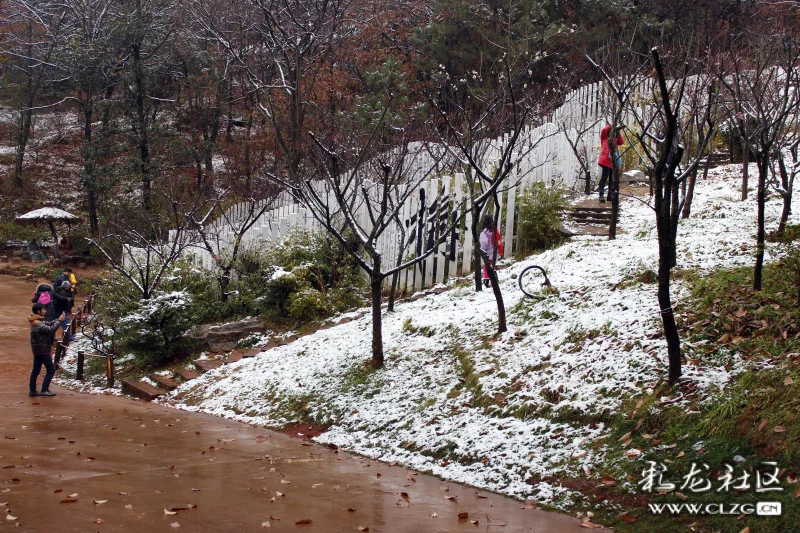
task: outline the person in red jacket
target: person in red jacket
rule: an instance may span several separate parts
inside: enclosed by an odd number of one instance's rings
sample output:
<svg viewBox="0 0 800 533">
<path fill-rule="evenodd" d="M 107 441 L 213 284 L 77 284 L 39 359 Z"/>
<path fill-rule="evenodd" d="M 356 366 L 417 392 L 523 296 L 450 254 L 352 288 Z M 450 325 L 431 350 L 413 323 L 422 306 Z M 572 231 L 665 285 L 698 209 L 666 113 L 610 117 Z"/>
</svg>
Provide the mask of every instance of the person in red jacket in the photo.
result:
<svg viewBox="0 0 800 533">
<path fill-rule="evenodd" d="M 611 129 L 610 124 L 606 124 L 600 133 L 601 149 L 598 164 L 602 170 L 599 186 L 599 202 L 605 203 L 604 192 L 606 182 L 608 182 L 608 188 L 609 192 L 608 196 L 611 200 L 611 192 L 613 187 L 612 180 L 612 172 L 613 164 L 609 152 L 609 146 L 608 139 Z M 615 142 L 617 146 L 623 145 L 624 141 L 620 133 L 622 126 L 617 127 L 617 137 Z M 616 151 L 614 155 L 616 158 Z"/>
</svg>

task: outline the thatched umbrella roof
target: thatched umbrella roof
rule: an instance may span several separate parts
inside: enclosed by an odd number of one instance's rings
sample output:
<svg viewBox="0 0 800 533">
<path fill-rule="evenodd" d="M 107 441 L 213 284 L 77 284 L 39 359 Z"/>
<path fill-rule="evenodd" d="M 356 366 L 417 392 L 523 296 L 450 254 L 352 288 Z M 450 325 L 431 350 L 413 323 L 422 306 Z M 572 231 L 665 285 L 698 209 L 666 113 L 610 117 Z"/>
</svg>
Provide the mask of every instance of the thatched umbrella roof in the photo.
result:
<svg viewBox="0 0 800 533">
<path fill-rule="evenodd" d="M 81 218 L 66 211 L 53 207 L 44 207 L 16 217 L 15 221 L 19 223 L 28 224 L 57 222 L 74 223 L 79 222 Z"/>
<path fill-rule="evenodd" d="M 48 225 L 51 231 L 54 241 L 53 253 L 54 257 L 58 257 L 58 250 L 59 242 L 58 235 L 55 228 L 55 223 L 66 223 L 68 224 L 80 222 L 81 218 L 66 211 L 53 207 L 44 207 L 16 217 L 15 222 L 23 224 L 35 224 L 44 223 Z"/>
</svg>

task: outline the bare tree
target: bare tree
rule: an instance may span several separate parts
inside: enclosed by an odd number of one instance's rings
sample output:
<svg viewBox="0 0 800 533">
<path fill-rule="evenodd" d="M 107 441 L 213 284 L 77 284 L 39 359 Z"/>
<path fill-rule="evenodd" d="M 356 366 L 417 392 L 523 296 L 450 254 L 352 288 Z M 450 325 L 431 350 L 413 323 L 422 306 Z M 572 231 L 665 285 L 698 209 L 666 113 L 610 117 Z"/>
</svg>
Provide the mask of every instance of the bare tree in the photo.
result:
<svg viewBox="0 0 800 533">
<path fill-rule="evenodd" d="M 48 80 L 49 75 L 55 70 L 52 58 L 57 46 L 56 36 L 61 34 L 67 12 L 64 8 L 50 12 L 44 12 L 32 9 L 34 4 L 21 0 L 10 0 L 3 10 L 0 20 L 1 32 L 6 37 L 0 40 L 0 53 L 8 58 L 3 65 L 9 73 L 9 80 L 19 79 L 19 117 L 13 177 L 15 188 L 23 187 L 23 170 L 26 151 L 30 137 L 34 113 L 42 87 Z"/>
<path fill-rule="evenodd" d="M 132 104 L 132 128 L 136 137 L 137 153 L 137 172 L 141 186 L 141 197 L 142 207 L 149 211 L 152 207 L 153 174 L 151 150 L 150 130 L 155 119 L 155 114 L 150 118 L 149 110 L 151 105 L 157 105 L 162 99 L 158 97 L 159 88 L 167 81 L 158 78 L 157 74 L 167 69 L 166 61 L 169 44 L 175 36 L 178 26 L 179 0 L 132 0 L 120 4 L 124 22 L 121 46 L 126 52 L 125 57 L 127 80 L 127 96 Z"/>
<path fill-rule="evenodd" d="M 193 0 L 186 3 L 186 8 L 199 28 L 201 37 L 215 41 L 241 70 L 246 78 L 259 110 L 273 131 L 280 152 L 275 164 L 281 166 L 280 174 L 288 176 L 290 180 L 298 181 L 304 178 L 301 167 L 309 142 L 306 134 L 311 118 L 317 116 L 319 109 L 316 101 L 317 81 L 333 51 L 353 32 L 354 22 L 350 17 L 353 0 L 238 0 L 234 3 Z"/>
<path fill-rule="evenodd" d="M 582 177 L 584 181 L 584 194 L 590 195 L 592 191 L 592 181 L 591 170 L 593 163 L 591 157 L 592 153 L 589 147 L 593 145 L 593 141 L 588 139 L 588 134 L 592 133 L 600 120 L 592 113 L 580 110 L 578 114 L 569 116 L 557 117 L 557 125 L 567 141 L 579 165 Z"/>
<path fill-rule="evenodd" d="M 159 190 L 158 197 L 162 204 L 159 209 L 148 211 L 136 210 L 114 218 L 99 238 L 87 238 L 88 242 L 96 247 L 101 252 L 110 268 L 116 272 L 132 286 L 142 299 L 150 299 L 158 290 L 165 277 L 188 248 L 196 243 L 197 237 L 189 223 L 199 206 L 196 199 L 187 200 L 184 191 L 166 190 Z"/>
<path fill-rule="evenodd" d="M 474 275 L 476 291 L 481 291 L 481 263 L 487 271 L 498 309 L 498 332 L 507 331 L 504 301 L 495 270 L 498 250 L 494 246 L 494 257 L 489 257 L 480 247 L 481 220 L 486 215 L 492 216 L 496 229 L 501 213 L 501 197 L 508 191 L 514 191 L 517 184 L 525 177 L 524 173 L 544 164 L 550 155 L 535 163 L 520 165 L 545 137 L 558 133 L 556 129 L 544 135 L 532 137 L 527 134 L 531 126 L 541 123 L 556 95 L 537 87 L 530 86 L 534 71 L 549 59 L 546 47 L 548 26 L 539 27 L 523 40 L 515 40 L 513 23 L 502 22 L 498 27 L 502 28 L 503 42 L 494 42 L 487 38 L 485 44 L 496 59 L 474 67 L 460 79 L 454 79 L 444 67 L 432 73 L 425 93 L 439 123 L 438 130 L 441 143 L 448 148 L 456 167 L 465 171 L 470 200 L 471 223 L 469 229 L 475 242 Z"/>
<path fill-rule="evenodd" d="M 629 53 L 618 43 L 607 43 L 598 51 L 598 58 L 586 57 L 589 62 L 603 77 L 609 96 L 601 104 L 606 122 L 610 129 L 606 141 L 612 168 L 608 197 L 611 203 L 611 219 L 609 227 L 609 240 L 615 240 L 619 215 L 620 165 L 618 159 L 615 155 L 618 151 L 617 140 L 619 132 L 624 128 L 635 121 L 631 114 L 632 110 L 641 105 L 641 102 L 631 102 L 632 97 L 648 79 L 643 75 L 648 68 L 647 62 L 641 57 Z M 641 153 L 640 158 L 645 159 Z"/>
<path fill-rule="evenodd" d="M 751 33 L 744 46 L 728 57 L 729 73 L 720 77 L 720 82 L 725 89 L 724 101 L 730 118 L 748 124 L 748 135 L 742 138 L 745 143 L 744 150 L 755 152 L 758 171 L 756 259 L 753 278 L 753 290 L 761 290 L 765 241 L 765 203 L 772 159 L 777 156 L 782 160 L 781 149 L 787 137 L 787 130 L 793 121 L 797 121 L 798 107 L 797 71 L 800 67 L 800 48 L 794 35 L 796 28 L 790 26 L 781 38 L 775 39 L 775 26 L 771 24 L 768 34 L 766 28 Z"/>
<path fill-rule="evenodd" d="M 776 233 L 777 236 L 783 236 L 788 222 L 788 218 L 791 212 L 795 178 L 800 174 L 800 131 L 798 131 L 798 122 L 794 122 L 791 136 L 787 136 L 785 145 L 781 148 L 779 154 L 773 159 L 777 160 L 778 171 L 776 174 L 773 161 L 771 168 L 772 179 L 769 184 L 783 198 L 783 207 Z"/>
<path fill-rule="evenodd" d="M 278 188 L 272 183 L 263 183 L 256 193 L 248 197 L 238 197 L 232 194 L 231 187 L 216 192 L 202 218 L 191 213 L 186 215 L 191 224 L 191 228 L 196 232 L 199 243 L 213 258 L 218 269 L 217 278 L 221 292 L 222 301 L 226 301 L 230 295 L 227 289 L 232 279 L 232 275 L 245 244 L 244 240 L 247 233 L 261 220 L 263 215 L 273 208 L 278 197 Z M 230 199 L 239 200 L 236 211 L 224 208 L 224 204 L 230 204 Z M 224 232 L 220 232 L 220 227 L 226 228 Z"/>
<path fill-rule="evenodd" d="M 119 80 L 119 72 L 122 66 L 115 51 L 116 39 L 119 33 L 120 19 L 114 0 L 44 0 L 32 3 L 19 1 L 28 19 L 37 21 L 41 29 L 41 47 L 46 47 L 50 71 L 60 83 L 68 84 L 76 91 L 60 100 L 36 107 L 35 109 L 54 108 L 64 103 L 76 104 L 81 118 L 83 139 L 82 148 L 83 170 L 81 184 L 86 193 L 90 234 L 97 236 L 99 229 L 97 206 L 99 189 L 96 171 L 96 152 L 93 134 L 96 113 L 101 104 L 109 98 Z M 30 117 L 33 96 L 29 95 L 30 107 L 22 112 Z M 24 152 L 24 139 L 20 137 L 18 153 Z"/>
<path fill-rule="evenodd" d="M 448 242 L 451 230 L 461 222 L 466 201 L 452 207 L 451 213 L 457 213 L 434 232 L 433 236 L 412 259 L 402 260 L 402 252 L 395 257 L 387 257 L 387 235 L 398 235 L 402 248 L 406 234 L 401 216 L 404 207 L 433 173 L 442 168 L 443 148 L 408 141 L 422 126 L 412 116 L 401 126 L 386 127 L 394 96 L 389 92 L 380 115 L 365 124 L 356 122 L 340 113 L 330 130 L 309 134 L 316 148 L 312 152 L 313 176 L 299 183 L 275 177 L 277 181 L 305 206 L 322 227 L 345 248 L 369 277 L 372 308 L 372 365 L 377 368 L 384 364 L 381 302 L 384 281 L 397 273 L 421 263 L 437 250 L 440 243 Z M 439 216 L 433 214 L 434 224 L 439 225 Z"/>
<path fill-rule="evenodd" d="M 618 101 L 633 124 L 628 136 L 636 145 L 637 152 L 642 154 L 653 173 L 654 199 L 659 256 L 657 296 L 667 345 L 669 366 L 668 382 L 673 385 L 681 376 L 681 356 L 679 335 L 673 311 L 670 292 L 671 270 L 677 263 L 676 241 L 679 217 L 685 202 L 685 183 L 695 169 L 713 134 L 718 103 L 716 95 L 715 76 L 709 73 L 709 66 L 702 61 L 688 62 L 687 57 L 674 50 L 670 57 L 672 64 L 668 81 L 667 67 L 663 64 L 658 48 L 651 49 L 651 66 L 655 84 L 652 88 L 652 98 L 644 105 L 640 102 L 633 103 L 625 98 L 625 91 L 616 87 L 615 77 L 598 65 Z M 690 140 L 690 123 L 695 125 L 691 132 L 698 148 L 690 157 L 685 153 L 685 146 Z"/>
</svg>

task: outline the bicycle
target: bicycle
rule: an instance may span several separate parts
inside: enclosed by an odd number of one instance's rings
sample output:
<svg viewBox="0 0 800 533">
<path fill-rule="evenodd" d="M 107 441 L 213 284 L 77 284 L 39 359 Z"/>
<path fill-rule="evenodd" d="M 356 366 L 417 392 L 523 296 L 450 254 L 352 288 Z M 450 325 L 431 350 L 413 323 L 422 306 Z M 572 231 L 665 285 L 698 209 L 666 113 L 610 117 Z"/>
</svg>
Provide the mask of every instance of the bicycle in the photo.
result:
<svg viewBox="0 0 800 533">
<path fill-rule="evenodd" d="M 544 269 L 537 265 L 531 265 L 523 270 L 518 279 L 518 283 L 521 291 L 528 297 L 539 299 L 543 299 L 545 297 L 538 293 L 543 288 L 550 287 L 551 284 Z"/>
</svg>

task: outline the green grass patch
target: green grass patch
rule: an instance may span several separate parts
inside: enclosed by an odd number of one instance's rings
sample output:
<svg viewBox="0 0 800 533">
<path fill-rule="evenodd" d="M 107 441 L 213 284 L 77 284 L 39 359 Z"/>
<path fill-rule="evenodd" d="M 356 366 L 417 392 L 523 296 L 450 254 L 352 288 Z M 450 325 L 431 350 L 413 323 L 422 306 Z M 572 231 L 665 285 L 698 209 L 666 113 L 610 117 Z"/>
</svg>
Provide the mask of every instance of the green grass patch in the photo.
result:
<svg viewBox="0 0 800 533">
<path fill-rule="evenodd" d="M 800 315 L 795 299 L 795 282 L 782 262 L 766 265 L 762 291 L 752 291 L 752 267 L 724 269 L 702 278 L 692 271 L 677 271 L 678 278 L 693 284 L 691 298 L 682 307 L 687 310 L 679 318 L 681 337 L 695 346 L 685 352 L 686 364 L 720 365 L 732 369 L 734 353 L 744 361 L 745 370 L 735 375 L 722 391 L 713 391 L 707 396 L 685 381 L 672 388 L 661 383 L 651 394 L 626 398 L 618 414 L 605 421 L 613 430 L 611 436 L 591 446 L 605 449 L 605 461 L 595 472 L 617 479 L 617 486 L 598 488 L 599 483 L 587 484 L 579 475 L 563 482 L 586 495 L 589 502 L 604 500 L 613 505 L 579 504 L 595 513 L 594 521 L 623 532 L 671 532 L 675 531 L 738 532 L 749 526 L 753 532 L 778 533 L 800 530 L 800 500 L 792 495 L 799 488 L 787 478 L 800 470 L 800 341 Z M 780 517 L 744 516 L 653 516 L 647 503 L 753 504 L 759 501 L 780 501 L 784 511 Z M 647 460 L 665 464 L 668 470 L 664 477 L 677 484 L 675 491 L 662 495 L 646 493 L 638 485 Z M 758 494 L 755 490 L 756 471 L 772 471 L 762 463 L 777 462 L 783 491 Z M 727 464 L 734 468 L 737 477 L 747 471 L 750 475 L 750 490 L 717 492 Z M 700 493 L 681 486 L 693 463 L 704 470 L 712 482 L 712 490 Z M 572 330 L 564 341 L 577 343 L 590 337 L 587 330 Z M 661 399 L 680 395 L 689 400 L 677 406 Z M 630 459 L 625 453 L 633 447 L 642 451 L 641 459 Z M 552 417 L 570 419 L 573 413 L 554 413 Z M 620 517 L 620 508 L 630 512 Z"/>
</svg>

